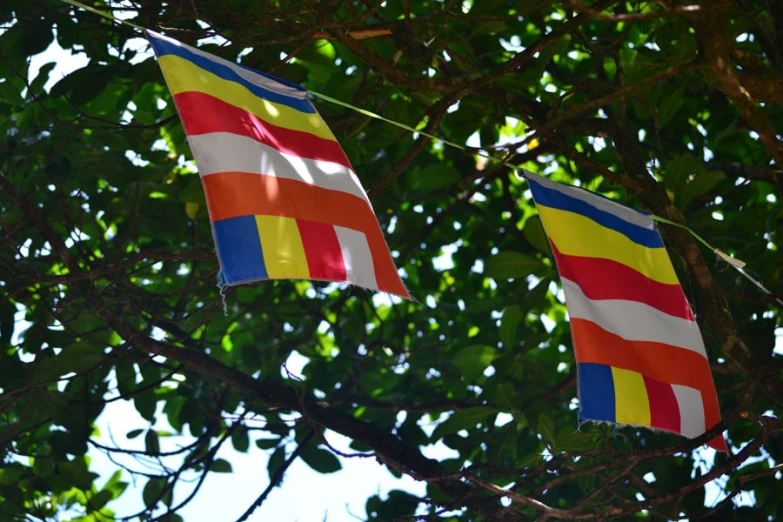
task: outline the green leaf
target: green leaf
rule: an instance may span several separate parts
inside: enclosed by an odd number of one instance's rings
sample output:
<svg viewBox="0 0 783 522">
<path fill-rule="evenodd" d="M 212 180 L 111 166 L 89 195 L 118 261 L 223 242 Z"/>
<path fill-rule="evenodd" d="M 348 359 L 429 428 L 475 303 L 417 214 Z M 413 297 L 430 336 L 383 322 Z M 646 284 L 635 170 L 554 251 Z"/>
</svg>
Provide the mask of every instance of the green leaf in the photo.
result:
<svg viewBox="0 0 783 522">
<path fill-rule="evenodd" d="M 96 346 L 79 343 L 65 347 L 62 350 L 58 355 L 41 359 L 37 358 L 34 366 L 35 376 L 35 382 L 46 382 L 57 379 L 62 376 L 71 373 L 79 374 L 99 365 L 103 360 L 105 356 L 104 349 Z"/>
<path fill-rule="evenodd" d="M 0 485 L 10 485 L 18 482 L 27 472 L 27 470 L 21 469 L 12 469 L 6 468 L 4 469 L 0 469 Z"/>
<path fill-rule="evenodd" d="M 71 102 L 78 106 L 87 103 L 97 97 L 105 88 L 108 81 L 113 77 L 114 71 L 111 67 L 96 65 L 89 65 L 80 69 L 74 71 L 52 86 L 49 94 L 51 98 L 57 98 L 64 95 L 70 95 Z"/>
<path fill-rule="evenodd" d="M 336 456 L 329 451 L 315 446 L 306 446 L 301 453 L 301 458 L 314 470 L 320 473 L 332 473 L 338 471 L 342 468 L 340 461 Z"/>
<path fill-rule="evenodd" d="M 98 511 L 102 509 L 106 504 L 114 498 L 112 492 L 108 490 L 102 490 L 90 498 L 89 507 L 90 511 Z"/>
<path fill-rule="evenodd" d="M 406 177 L 409 192 L 427 192 L 441 189 L 452 185 L 461 179 L 457 170 L 444 163 L 434 163 L 422 169 L 413 169 Z"/>
<path fill-rule="evenodd" d="M 460 371 L 464 379 L 469 382 L 481 375 L 491 363 L 499 354 L 497 349 L 486 345 L 474 345 L 463 348 L 453 356 L 452 361 Z"/>
<path fill-rule="evenodd" d="M 157 406 L 157 398 L 153 390 L 147 390 L 134 396 L 133 400 L 135 408 L 143 418 L 151 422 L 154 422 L 155 413 Z"/>
<path fill-rule="evenodd" d="M 106 483 L 103 489 L 105 491 L 110 491 L 112 494 L 112 498 L 116 498 L 120 497 L 127 487 L 128 483 L 121 480 L 123 474 L 123 470 L 116 470 L 112 475 Z"/>
<path fill-rule="evenodd" d="M 555 430 L 554 425 L 552 420 L 549 416 L 545 414 L 541 414 L 538 418 L 537 431 L 543 438 L 547 442 L 548 442 L 554 447 L 556 442 L 555 435 Z"/>
<path fill-rule="evenodd" d="M 202 184 L 199 178 L 195 176 L 187 176 L 196 178 L 188 184 L 179 194 L 179 200 L 186 203 L 197 203 L 195 204 L 206 206 L 206 198 Z M 195 217 L 195 213 L 191 218 Z"/>
<path fill-rule="evenodd" d="M 551 281 L 549 278 L 544 278 L 538 282 L 535 286 L 528 291 L 520 304 L 520 308 L 525 314 L 532 309 L 543 308 L 549 304 L 546 299 Z"/>
<path fill-rule="evenodd" d="M 159 437 L 156 431 L 152 430 L 148 430 L 145 436 L 145 444 L 146 452 L 150 454 L 156 454 L 160 452 Z"/>
<path fill-rule="evenodd" d="M 512 305 L 504 310 L 499 331 L 501 340 L 503 344 L 504 348 L 512 348 L 516 343 L 516 335 L 519 324 L 523 318 L 523 313 L 521 307 L 518 305 Z"/>
<path fill-rule="evenodd" d="M 54 62 L 49 62 L 42 66 L 39 71 L 36 77 L 30 84 L 29 89 L 31 93 L 36 94 L 40 93 L 47 82 L 49 78 L 50 73 L 54 68 L 57 64 Z"/>
<path fill-rule="evenodd" d="M 445 435 L 455 433 L 464 429 L 474 429 L 476 425 L 492 415 L 495 415 L 500 411 L 494 408 L 483 406 L 478 406 L 457 411 L 444 421 L 437 426 L 429 440 L 435 442 Z"/>
<path fill-rule="evenodd" d="M 570 35 L 564 35 L 556 40 L 554 44 L 548 46 L 541 50 L 536 61 L 536 76 L 542 76 L 547 64 L 551 61 L 554 56 L 558 56 L 564 54 L 567 50 L 570 44 Z"/>
<path fill-rule="evenodd" d="M 719 183 L 727 178 L 724 173 L 720 171 L 704 171 L 696 174 L 693 177 L 686 186 L 686 191 L 691 198 L 700 196 L 707 193 Z"/>
<path fill-rule="evenodd" d="M 336 57 L 336 51 L 333 45 L 327 40 L 319 39 L 317 40 L 313 40 L 310 45 L 301 50 L 296 56 L 297 61 L 301 60 L 321 65 L 332 66 Z"/>
<path fill-rule="evenodd" d="M 137 388 L 136 381 L 136 371 L 133 364 L 129 361 L 124 360 L 120 360 L 116 363 L 115 368 L 118 391 L 124 396 L 128 396 Z"/>
<path fill-rule="evenodd" d="M 8 301 L 1 305 L 0 306 L 0 341 L 9 346 L 14 335 L 16 320 L 15 322 L 16 307 L 9 301 Z"/>
<path fill-rule="evenodd" d="M 96 473 L 90 472 L 87 467 L 86 463 L 81 459 L 74 459 L 76 460 L 57 463 L 57 469 L 63 477 L 76 487 L 82 490 L 90 490 L 95 479 L 100 476 Z"/>
<path fill-rule="evenodd" d="M 233 471 L 230 463 L 224 459 L 218 458 L 213 461 L 211 466 L 210 471 L 218 473 L 230 473 Z"/>
<path fill-rule="evenodd" d="M 594 474 L 588 474 L 579 475 L 577 481 L 577 485 L 582 492 L 586 494 L 591 492 L 595 489 L 596 477 Z"/>
<path fill-rule="evenodd" d="M 526 220 L 523 230 L 523 234 L 527 241 L 535 248 L 543 253 L 548 254 L 551 252 L 549 241 L 544 228 L 542 224 L 540 216 L 537 213 Z"/>
<path fill-rule="evenodd" d="M 21 95 L 19 90 L 12 85 L 9 81 L 2 81 L 0 84 L 0 102 L 15 106 L 23 105 L 24 101 Z"/>
<path fill-rule="evenodd" d="M 675 196 L 675 202 L 681 207 L 687 206 L 694 198 L 707 193 L 719 183 L 725 179 L 725 173 L 718 171 L 706 171 L 702 162 L 690 154 L 685 154 L 671 160 L 665 165 L 666 183 Z"/>
<path fill-rule="evenodd" d="M 280 438 L 274 438 L 268 439 L 264 438 L 262 439 L 258 439 L 255 443 L 258 448 L 263 449 L 270 449 L 276 447 L 280 442 Z"/>
<path fill-rule="evenodd" d="M 502 21 L 498 21 L 488 20 L 489 21 L 484 21 L 477 24 L 472 36 L 475 36 L 485 34 L 493 34 L 505 31 L 507 28 L 506 22 Z"/>
<path fill-rule="evenodd" d="M 662 99 L 659 103 L 657 109 L 657 116 L 658 124 L 661 128 L 670 121 L 683 104 L 683 98 L 685 90 L 684 87 L 680 87 Z"/>
<path fill-rule="evenodd" d="M 271 480 L 274 475 L 279 468 L 284 464 L 286 457 L 285 447 L 280 445 L 273 453 L 269 459 L 267 468 L 270 480 Z"/>
<path fill-rule="evenodd" d="M 509 412 L 515 410 L 515 403 L 516 393 L 513 383 L 507 382 L 498 386 L 494 398 L 494 403 L 505 411 Z"/>
<path fill-rule="evenodd" d="M 144 432 L 144 429 L 134 429 L 127 433 L 126 438 L 131 439 L 138 437 L 138 436 Z"/>
<path fill-rule="evenodd" d="M 515 467 L 518 469 L 523 469 L 531 467 L 536 467 L 543 463 L 544 459 L 542 455 L 538 452 L 536 453 L 530 454 L 516 462 Z"/>
<path fill-rule="evenodd" d="M 688 181 L 689 177 L 704 170 L 702 162 L 691 154 L 683 154 L 671 160 L 665 164 L 664 170 L 666 183 L 675 192 L 684 188 Z"/>
<path fill-rule="evenodd" d="M 609 79 L 613 82 L 617 69 L 617 65 L 614 59 L 610 58 L 605 58 L 603 63 L 603 67 L 604 71 Z"/>
<path fill-rule="evenodd" d="M 651 58 L 648 54 L 645 49 L 638 51 L 627 49 L 620 50 L 621 62 L 623 66 L 626 84 L 631 85 L 640 82 L 654 74 L 662 67 L 663 61 Z"/>
<path fill-rule="evenodd" d="M 580 432 L 576 430 L 576 427 L 564 427 L 559 431 L 557 432 L 556 441 L 556 446 L 559 451 L 587 450 L 595 448 L 593 440 L 595 437 L 595 433 Z"/>
<path fill-rule="evenodd" d="M 157 504 L 163 490 L 166 485 L 165 480 L 151 477 L 143 489 L 142 496 L 145 506 L 149 509 L 153 509 Z"/>
<path fill-rule="evenodd" d="M 242 425 L 237 425 L 232 433 L 232 443 L 235 449 L 240 452 L 245 453 L 248 451 L 250 442 L 248 429 Z"/>
<path fill-rule="evenodd" d="M 40 22 L 35 29 L 26 31 L 23 34 L 21 42 L 21 50 L 25 56 L 33 56 L 42 53 L 47 49 L 54 39 L 52 28 L 50 21 L 47 26 Z"/>
<path fill-rule="evenodd" d="M 486 276 L 496 279 L 504 279 L 523 278 L 530 275 L 542 266 L 541 262 L 537 260 L 516 252 L 500 252 L 487 260 L 484 270 Z"/>
</svg>

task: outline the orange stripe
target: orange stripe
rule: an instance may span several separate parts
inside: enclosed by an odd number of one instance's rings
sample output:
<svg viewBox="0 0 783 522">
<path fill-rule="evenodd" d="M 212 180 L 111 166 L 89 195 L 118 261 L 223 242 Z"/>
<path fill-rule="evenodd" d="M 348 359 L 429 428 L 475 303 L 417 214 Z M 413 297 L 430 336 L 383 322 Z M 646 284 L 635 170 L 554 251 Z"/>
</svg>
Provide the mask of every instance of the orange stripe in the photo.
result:
<svg viewBox="0 0 783 522">
<path fill-rule="evenodd" d="M 664 383 L 683 385 L 701 390 L 705 411 L 705 425 L 708 430 L 720 421 L 720 413 L 714 384 L 708 360 L 696 352 L 665 344 L 647 341 L 629 341 L 607 331 L 591 321 L 571 318 L 571 325 L 577 363 L 597 363 L 633 371 Z"/>
<path fill-rule="evenodd" d="M 379 290 L 405 297 L 409 295 L 398 275 L 376 217 L 368 203 L 359 197 L 339 191 L 330 190 L 293 180 L 265 175 L 234 172 L 212 174 L 202 177 L 212 222 L 241 216 L 254 215 L 273 215 L 334 225 L 364 232 L 369 245 Z"/>
</svg>

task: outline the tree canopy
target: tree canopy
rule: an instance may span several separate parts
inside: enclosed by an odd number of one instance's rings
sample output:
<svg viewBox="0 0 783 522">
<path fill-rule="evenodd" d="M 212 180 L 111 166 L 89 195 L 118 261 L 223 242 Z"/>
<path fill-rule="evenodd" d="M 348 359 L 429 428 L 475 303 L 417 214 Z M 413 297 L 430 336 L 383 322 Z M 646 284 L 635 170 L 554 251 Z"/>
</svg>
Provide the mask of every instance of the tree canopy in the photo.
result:
<svg viewBox="0 0 783 522">
<path fill-rule="evenodd" d="M 702 446 L 716 431 L 694 440 L 649 430 L 578 422 L 573 347 L 555 263 L 526 184 L 505 163 L 515 164 L 565 183 L 579 185 L 689 227 L 715 246 L 748 262 L 748 270 L 780 297 L 783 275 L 781 248 L 783 164 L 783 3 L 779 0 L 716 0 L 637 2 L 558 0 L 320 0 L 130 0 L 89 4 L 208 51 L 465 146 L 482 148 L 498 162 L 314 98 L 367 189 L 405 283 L 417 302 L 377 297 L 355 288 L 300 281 L 255 283 L 227 289 L 224 306 L 216 282 L 218 266 L 201 184 L 182 128 L 157 63 L 137 31 L 54 0 L 2 0 L 0 7 L 0 438 L 0 517 L 4 520 L 182 520 L 177 511 L 200 491 L 200 480 L 175 488 L 180 481 L 232 468 L 215 454 L 226 443 L 241 452 L 269 452 L 269 478 L 258 483 L 259 507 L 296 457 L 320 473 L 339 473 L 341 459 L 371 457 L 394 473 L 427 482 L 425 498 L 399 491 L 367 499 L 366 520 L 774 520 L 780 516 L 782 355 L 773 351 L 781 329 L 780 306 L 679 227 L 661 224 L 662 235 L 707 344 L 731 453 L 706 461 Z M 108 444 L 95 427 L 95 419 L 116 401 L 130 401 L 146 422 Z M 31 73 L 29 61 L 55 43 L 88 63 L 62 78 L 52 76 L 54 61 Z M 118 466 L 110 480 L 98 480 L 87 451 L 144 458 L 147 466 Z M 112 509 L 133 474 L 143 483 L 144 513 L 122 513 Z M 440 461 L 423 456 L 422 447 L 440 441 L 460 456 Z M 352 439 L 352 453 L 337 458 L 328 443 L 330 431 Z M 287 371 L 285 363 L 294 352 L 308 360 L 300 376 Z M 143 438 L 146 448 L 137 455 L 127 445 L 131 437 Z M 706 484 L 723 491 L 718 500 L 705 498 Z M 162 417 L 177 433 L 151 428 Z"/>
</svg>

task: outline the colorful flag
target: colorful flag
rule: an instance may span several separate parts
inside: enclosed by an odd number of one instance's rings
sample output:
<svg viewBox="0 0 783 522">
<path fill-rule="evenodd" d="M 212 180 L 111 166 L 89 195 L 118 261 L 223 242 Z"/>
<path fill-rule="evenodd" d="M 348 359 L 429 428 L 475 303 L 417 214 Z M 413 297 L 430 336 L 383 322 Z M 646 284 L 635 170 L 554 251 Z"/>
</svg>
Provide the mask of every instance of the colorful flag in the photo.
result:
<svg viewBox="0 0 783 522">
<path fill-rule="evenodd" d="M 225 60 L 148 30 L 147 36 L 154 50 L 180 116 L 201 177 L 224 281 L 229 285 L 268 279 L 302 279 L 344 282 L 405 297 L 410 297 L 399 277 L 374 211 L 356 174 L 338 142 L 307 96 L 307 91 L 289 82 Z"/>
<path fill-rule="evenodd" d="M 649 427 L 695 438 L 720 422 L 719 405 L 709 363 L 699 328 L 679 283 L 661 237 L 651 216 L 580 188 L 560 184 L 526 172 L 535 203 L 553 250 L 568 308 L 577 366 L 581 419 Z M 722 435 L 710 441 L 710 446 L 725 451 L 726 445 Z"/>
</svg>

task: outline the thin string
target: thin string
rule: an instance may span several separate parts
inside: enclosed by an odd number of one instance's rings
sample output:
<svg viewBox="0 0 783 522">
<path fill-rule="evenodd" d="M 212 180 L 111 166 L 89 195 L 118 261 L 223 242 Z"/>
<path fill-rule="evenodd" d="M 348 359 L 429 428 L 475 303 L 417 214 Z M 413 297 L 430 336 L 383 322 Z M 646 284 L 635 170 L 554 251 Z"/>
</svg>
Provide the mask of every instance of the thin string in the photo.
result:
<svg viewBox="0 0 783 522">
<path fill-rule="evenodd" d="M 714 247 L 705 240 L 698 234 L 686 226 L 652 214 L 652 220 L 686 229 L 695 238 L 711 250 L 721 259 L 737 270 L 742 275 L 750 281 L 764 293 L 772 297 L 778 304 L 783 305 L 783 300 L 776 298 L 772 292 L 765 287 L 762 283 L 747 273 L 744 268 L 747 264 L 743 261 L 731 256 L 719 249 Z"/>
<path fill-rule="evenodd" d="M 464 151 L 470 151 L 494 163 L 504 164 L 522 178 L 528 179 L 522 168 L 512 164 L 508 163 L 506 159 L 499 159 L 478 148 L 464 146 L 416 129 L 406 124 L 389 119 L 377 114 L 315 91 L 307 91 L 312 95 L 330 103 L 349 109 L 365 116 L 385 122 L 413 133 L 417 133 L 440 142 L 445 145 Z M 745 262 L 731 256 L 719 249 L 714 247 L 696 232 L 687 226 L 652 214 L 651 218 L 655 221 L 684 229 L 688 232 L 697 240 L 734 268 L 763 292 L 768 295 L 774 296 L 763 284 L 751 276 L 744 270 Z M 88 11 L 115 22 L 125 25 L 141 32 L 145 32 L 144 28 L 125 20 L 117 18 L 111 13 L 99 10 L 74 0 L 60 0 L 63 2 Z M 783 300 L 775 298 L 776 302 L 783 305 Z"/>
<path fill-rule="evenodd" d="M 222 268 L 221 268 L 217 275 L 217 285 L 223 308 L 224 316 L 228 316 L 228 310 L 226 296 L 226 291 L 229 286 Z"/>
<path fill-rule="evenodd" d="M 480 156 L 494 162 L 505 163 L 505 161 L 494 157 L 479 148 L 470 147 L 458 144 L 417 129 L 406 124 L 389 119 L 378 114 L 352 105 L 316 91 L 308 90 L 309 93 L 330 103 L 344 107 L 368 117 L 376 119 L 398 127 L 413 133 L 417 133 L 435 140 L 454 148 L 465 151 L 471 151 Z M 117 18 L 111 13 L 93 8 L 75 0 L 60 0 L 63 2 L 89 11 L 107 19 L 127 26 L 146 34 L 146 29 L 142 27 L 125 20 Z M 520 168 L 510 164 L 506 164 L 509 168 L 518 173 Z"/>
<path fill-rule="evenodd" d="M 775 301 L 783 307 L 783 301 L 781 298 L 777 298 L 762 284 L 758 281 L 752 277 L 741 267 L 735 267 L 737 271 L 750 281 L 763 292 L 768 295 L 774 298 Z"/>
</svg>

